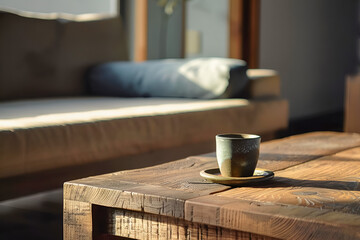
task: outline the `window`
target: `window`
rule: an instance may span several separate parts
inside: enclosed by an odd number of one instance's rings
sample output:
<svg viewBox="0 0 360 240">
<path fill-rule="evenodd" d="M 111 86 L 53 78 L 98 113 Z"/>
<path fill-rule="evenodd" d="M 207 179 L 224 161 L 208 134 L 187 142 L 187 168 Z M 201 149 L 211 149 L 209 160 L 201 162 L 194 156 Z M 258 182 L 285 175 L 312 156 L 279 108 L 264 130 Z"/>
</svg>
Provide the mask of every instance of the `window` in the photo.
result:
<svg viewBox="0 0 360 240">
<path fill-rule="evenodd" d="M 182 56 L 193 57 L 205 57 L 209 56 L 238 58 L 247 61 L 250 68 L 258 68 L 259 32 L 259 24 L 260 0 L 231 0 L 225 1 L 211 0 L 195 0 L 189 1 L 183 0 L 179 1 L 183 4 L 178 4 L 178 8 L 182 12 L 181 16 L 182 20 L 177 20 L 170 24 L 170 28 L 182 33 L 181 38 L 181 43 L 171 40 L 172 48 L 182 49 Z M 151 36 L 158 29 L 160 25 L 153 21 L 154 15 L 159 15 L 152 6 L 156 4 L 157 0 L 135 0 L 135 44 L 134 48 L 135 52 L 135 60 L 142 61 L 152 57 L 148 56 L 150 45 L 152 50 L 157 44 L 151 44 Z M 190 48 L 194 50 L 191 55 L 187 54 L 184 50 L 189 48 L 179 45 L 189 44 L 189 37 L 196 43 Z M 211 19 L 214 23 L 208 23 Z M 214 36 L 214 31 L 217 31 Z"/>
<path fill-rule="evenodd" d="M 58 13 L 78 14 L 91 13 L 96 13 L 117 14 L 117 0 L 61 0 L 24 0 L 0 0 L 0 8 L 7 8 L 25 11 L 45 13 L 57 12 Z"/>
</svg>

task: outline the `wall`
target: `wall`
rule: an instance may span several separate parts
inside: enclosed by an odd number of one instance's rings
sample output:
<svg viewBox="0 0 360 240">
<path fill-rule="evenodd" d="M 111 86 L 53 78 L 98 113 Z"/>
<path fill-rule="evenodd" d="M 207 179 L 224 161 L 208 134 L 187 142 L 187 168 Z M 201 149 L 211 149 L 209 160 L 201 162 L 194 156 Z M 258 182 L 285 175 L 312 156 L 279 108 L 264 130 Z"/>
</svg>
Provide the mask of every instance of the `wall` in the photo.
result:
<svg viewBox="0 0 360 240">
<path fill-rule="evenodd" d="M 152 0 L 148 0 L 148 59 L 176 58 L 180 58 L 182 50 L 181 46 L 182 36 L 182 11 L 183 11 L 181 3 L 179 3 L 175 6 L 173 14 L 167 18 L 164 13 L 163 8 L 157 5 L 157 1 Z"/>
<path fill-rule="evenodd" d="M 290 101 L 290 115 L 291 119 L 301 118 L 326 113 L 342 111 L 344 102 L 344 80 L 346 75 L 356 71 L 358 63 L 357 55 L 358 49 L 358 17 L 360 10 L 358 0 L 348 0 L 344 1 L 332 0 L 261 0 L 260 42 L 260 67 L 279 70 L 282 80 L 282 95 Z M 215 0 L 192 0 L 187 2 L 187 29 L 200 32 L 200 52 L 196 54 L 188 54 L 187 57 L 206 57 L 211 56 L 228 57 L 228 2 Z"/>
<path fill-rule="evenodd" d="M 187 30 L 195 31 L 199 33 L 199 51 L 196 53 L 190 53 L 186 54 L 186 57 L 228 57 L 228 1 L 210 0 L 192 0 L 187 2 L 186 15 L 187 15 L 186 26 Z"/>
<path fill-rule="evenodd" d="M 0 0 L 0 7 L 12 8 L 19 9 L 24 11 L 39 12 L 43 13 L 58 12 L 74 14 L 91 13 L 108 13 L 115 14 L 117 10 L 117 0 L 101 0 L 103 1 L 95 0 Z"/>
<path fill-rule="evenodd" d="M 341 1 L 333 0 L 304 0 L 300 1 L 294 0 L 262 0 L 261 5 L 260 59 L 260 67 L 279 70 L 282 80 L 282 95 L 290 100 L 290 118 L 294 119 L 331 112 L 342 111 L 344 102 L 344 80 L 346 75 L 355 72 L 358 64 L 357 54 L 358 28 L 358 0 Z"/>
</svg>

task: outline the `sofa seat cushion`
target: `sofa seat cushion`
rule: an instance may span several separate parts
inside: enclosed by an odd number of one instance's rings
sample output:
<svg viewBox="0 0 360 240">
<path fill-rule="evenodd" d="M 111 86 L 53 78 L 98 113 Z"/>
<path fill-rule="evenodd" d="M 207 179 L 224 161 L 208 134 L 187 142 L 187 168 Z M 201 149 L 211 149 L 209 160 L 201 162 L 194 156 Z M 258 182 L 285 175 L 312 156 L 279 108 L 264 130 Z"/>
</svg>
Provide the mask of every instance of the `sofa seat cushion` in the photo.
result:
<svg viewBox="0 0 360 240">
<path fill-rule="evenodd" d="M 0 103 L 0 177 L 6 177 L 61 167 L 119 158 L 126 156 L 145 153 L 172 147 L 195 144 L 207 141 L 213 141 L 216 134 L 224 132 L 247 132 L 260 134 L 287 127 L 287 101 L 279 99 L 252 102 L 242 99 L 200 100 L 191 99 L 141 98 L 80 97 L 76 98 L 48 99 L 4 102 Z"/>
</svg>

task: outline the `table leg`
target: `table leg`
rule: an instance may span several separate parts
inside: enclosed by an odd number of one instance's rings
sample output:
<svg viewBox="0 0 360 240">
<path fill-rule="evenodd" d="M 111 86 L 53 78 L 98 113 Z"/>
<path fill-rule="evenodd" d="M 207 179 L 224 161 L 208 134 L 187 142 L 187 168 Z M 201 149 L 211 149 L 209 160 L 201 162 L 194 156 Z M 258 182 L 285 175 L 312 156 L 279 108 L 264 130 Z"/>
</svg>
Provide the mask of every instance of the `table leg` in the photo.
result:
<svg viewBox="0 0 360 240">
<path fill-rule="evenodd" d="M 92 207 L 90 203 L 68 200 L 64 199 L 63 223 L 63 228 L 64 240 L 71 240 L 75 239 L 80 240 L 84 240 L 93 239 L 92 214 Z"/>
</svg>

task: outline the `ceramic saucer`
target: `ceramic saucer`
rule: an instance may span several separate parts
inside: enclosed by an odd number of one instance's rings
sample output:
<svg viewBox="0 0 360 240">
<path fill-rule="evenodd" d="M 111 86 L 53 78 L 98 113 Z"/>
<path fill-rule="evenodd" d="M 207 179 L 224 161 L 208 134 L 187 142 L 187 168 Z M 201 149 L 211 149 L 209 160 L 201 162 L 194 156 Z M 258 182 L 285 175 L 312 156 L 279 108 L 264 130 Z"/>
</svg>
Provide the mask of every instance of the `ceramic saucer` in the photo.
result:
<svg viewBox="0 0 360 240">
<path fill-rule="evenodd" d="M 219 168 L 215 168 L 213 169 L 209 169 L 201 171 L 200 174 L 202 177 L 211 182 L 216 183 L 233 186 L 237 186 L 246 185 L 259 182 L 266 181 L 273 178 L 275 174 L 271 171 L 257 168 L 255 171 L 253 176 L 249 177 L 225 177 L 221 175 Z"/>
</svg>

